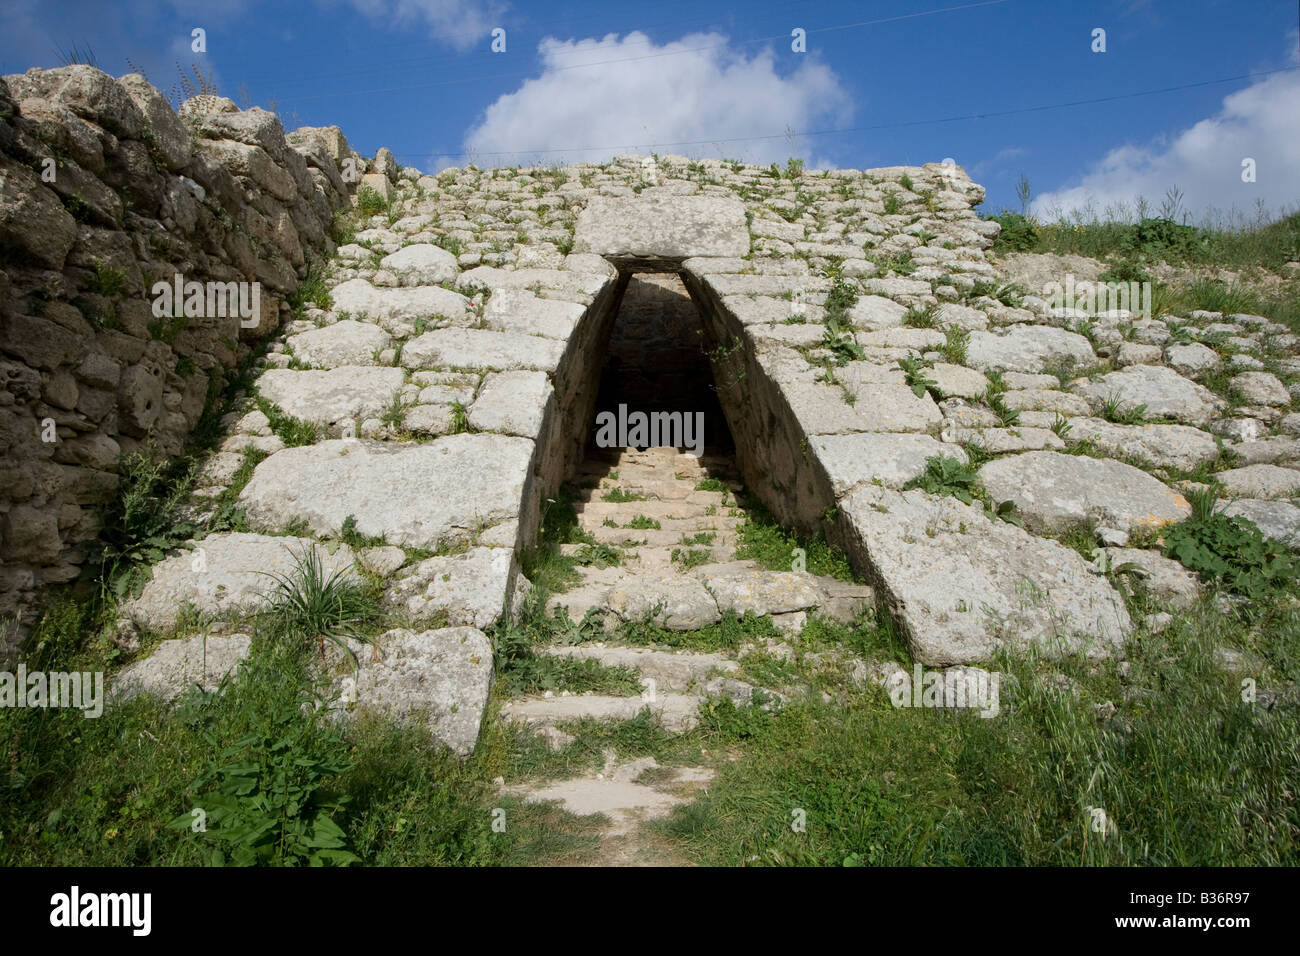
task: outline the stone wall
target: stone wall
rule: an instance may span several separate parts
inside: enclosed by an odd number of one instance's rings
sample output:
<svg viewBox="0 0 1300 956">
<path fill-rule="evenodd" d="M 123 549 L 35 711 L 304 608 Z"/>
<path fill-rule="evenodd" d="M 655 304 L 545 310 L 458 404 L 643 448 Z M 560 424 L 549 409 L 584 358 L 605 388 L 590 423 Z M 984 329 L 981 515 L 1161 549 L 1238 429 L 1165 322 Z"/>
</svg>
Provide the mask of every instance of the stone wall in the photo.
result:
<svg viewBox="0 0 1300 956">
<path fill-rule="evenodd" d="M 746 485 L 781 522 L 809 533 L 821 527 L 821 518 L 834 501 L 832 491 L 816 468 L 809 452 L 807 435 L 802 431 L 783 393 L 778 371 L 765 367 L 764 360 L 772 350 L 772 342 L 757 341 L 746 333 L 744 324 L 707 280 L 708 260 L 689 260 L 681 277 L 705 319 L 706 345 L 711 358 L 712 372 L 722 409 L 734 439 L 737 464 Z M 824 293 L 825 281 L 805 276 L 798 278 L 804 288 L 812 287 Z"/>
<path fill-rule="evenodd" d="M 260 109 L 240 110 L 229 100 L 208 94 L 190 99 L 177 111 L 139 74 L 114 78 L 89 66 L 74 66 L 5 76 L 0 82 L 0 379 L 0 614 L 8 618 L 29 603 L 38 587 L 75 578 L 86 558 L 84 543 L 97 533 L 96 505 L 114 492 L 121 458 L 149 444 L 163 455 L 176 455 L 231 369 L 290 311 L 286 300 L 315 262 L 334 253 L 329 233 L 335 214 L 350 201 L 340 167 L 348 156 L 365 168 L 336 127 L 285 132 L 275 115 Z M 260 317 L 242 328 L 239 316 L 154 317 L 152 284 L 180 273 L 187 282 L 260 282 Z"/>
</svg>

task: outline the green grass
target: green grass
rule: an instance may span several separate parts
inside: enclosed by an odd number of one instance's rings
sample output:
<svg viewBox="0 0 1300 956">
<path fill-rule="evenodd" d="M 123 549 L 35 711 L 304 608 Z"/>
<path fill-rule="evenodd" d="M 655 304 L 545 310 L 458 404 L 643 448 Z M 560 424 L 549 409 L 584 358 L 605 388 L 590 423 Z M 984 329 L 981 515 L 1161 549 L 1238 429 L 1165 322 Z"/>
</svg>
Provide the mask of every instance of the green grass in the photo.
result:
<svg viewBox="0 0 1300 956">
<path fill-rule="evenodd" d="M 987 720 L 972 714 L 892 707 L 883 689 L 866 689 L 842 702 L 803 701 L 759 722 L 723 717 L 702 732 L 743 749 L 743 759 L 725 762 L 707 792 L 659 826 L 698 863 L 706 865 L 1295 865 L 1300 816 L 1288 795 L 1300 781 L 1300 725 L 1294 708 L 1275 710 L 1242 702 L 1238 681 L 1214 666 L 1214 649 L 1239 637 L 1232 623 L 1204 607 L 1154 641 L 1134 640 L 1123 655 L 1130 663 L 1130 685 L 1148 692 L 1127 703 L 1113 667 L 1067 662 L 1060 668 L 1080 687 L 1079 699 L 1051 689 L 1045 664 L 1031 655 L 1015 663 L 999 661 L 1001 715 Z M 1105 841 L 1090 831 L 1089 807 L 1102 807 L 1119 831 Z M 1119 703 L 1117 716 L 1099 721 L 1095 706 L 1104 699 Z M 806 833 L 791 828 L 794 810 L 805 811 Z M 1294 611 L 1285 625 L 1294 634 Z"/>
<path fill-rule="evenodd" d="M 841 551 L 828 543 L 823 530 L 811 535 L 802 535 L 782 527 L 778 521 L 760 505 L 751 501 L 746 507 L 746 520 L 740 527 L 735 557 L 739 560 L 753 560 L 767 570 L 790 571 L 796 558 L 795 549 L 802 549 L 807 571 L 812 574 L 831 577 L 844 581 L 857 580 L 847 556 Z"/>
<path fill-rule="evenodd" d="M 617 503 L 622 503 L 646 500 L 646 496 L 635 492 L 630 492 L 623 489 L 615 488 L 606 491 L 602 494 L 601 499 L 606 502 Z"/>
<path fill-rule="evenodd" d="M 651 827 L 673 850 L 702 865 L 1296 865 L 1300 815 L 1292 796 L 1300 785 L 1300 717 L 1294 704 L 1243 701 L 1241 680 L 1215 663 L 1218 648 L 1235 647 L 1257 661 L 1249 671 L 1263 691 L 1297 678 L 1299 619 L 1295 606 L 1270 601 L 1249 624 L 1208 604 L 1184 613 L 1159 637 L 1140 631 L 1117 656 L 1129 663 L 1122 680 L 1114 661 L 1046 660 L 1031 652 L 991 663 L 1001 674 L 999 716 L 893 707 L 884 689 L 834 680 L 830 704 L 812 692 L 773 710 L 708 701 L 693 732 L 671 736 L 645 711 L 632 721 L 566 723 L 575 740 L 559 753 L 489 717 L 475 755 L 462 761 L 431 744 L 424 728 L 363 714 L 337 725 L 300 701 L 321 695 L 310 650 L 264 616 L 255 620 L 253 658 L 216 694 L 190 693 L 175 710 L 145 698 L 110 709 L 96 721 L 62 710 L 0 709 L 0 835 L 0 865 L 196 865 L 225 862 L 397 865 L 499 865 L 586 860 L 597 848 L 594 823 L 497 795 L 491 780 L 545 779 L 597 771 L 608 748 L 622 760 L 654 755 L 663 767 L 704 762 L 718 774 L 697 799 Z M 575 628 L 540 616 L 537 604 L 495 634 L 497 693 L 582 690 L 635 695 L 640 689 L 633 673 L 536 653 Z M 768 683 L 807 679 L 811 649 L 912 663 L 891 628 L 866 620 L 847 626 L 813 615 L 787 663 L 764 657 L 747 674 Z M 645 624 L 623 624 L 616 639 L 630 644 L 726 651 L 779 636 L 769 619 L 732 615 L 698 632 L 670 632 Z M 74 605 L 50 609 L 43 623 L 44 649 L 27 660 L 52 669 L 75 662 L 91 632 Z M 186 824 L 193 806 L 220 807 L 234 823 L 267 825 L 275 841 L 232 841 L 216 827 L 194 834 Z M 1089 807 L 1102 807 L 1118 829 L 1104 841 L 1089 830 Z M 1053 673 L 1069 677 L 1079 696 L 1054 690 Z M 493 833 L 494 812 L 502 810 L 509 825 Z M 792 830 L 793 811 L 803 811 L 805 832 Z M 1114 716 L 1098 719 L 1103 701 L 1116 705 Z"/>
<path fill-rule="evenodd" d="M 938 310 L 936 306 L 930 306 L 922 308 L 913 306 L 909 308 L 904 315 L 901 323 L 904 327 L 933 329 L 937 327 L 937 316 Z"/>
<path fill-rule="evenodd" d="M 1271 223 L 1258 218 L 1253 221 L 1206 222 L 1199 226 L 1183 225 L 1167 217 L 1133 216 L 1134 210 L 1117 208 L 1100 215 L 1094 210 L 1085 210 L 1049 223 L 1007 212 L 985 217 L 999 221 L 1004 229 L 995 242 L 995 251 L 1044 252 L 1081 255 L 1100 259 L 1112 255 L 1149 258 L 1160 257 L 1174 263 L 1211 264 L 1233 269 L 1254 266 L 1276 269 L 1300 256 L 1300 213 L 1293 213 Z"/>
<path fill-rule="evenodd" d="M 623 527 L 630 529 L 641 530 L 657 530 L 661 529 L 661 523 L 657 520 L 644 515 L 637 515 Z"/>
<path fill-rule="evenodd" d="M 577 517 L 575 489 L 565 485 L 543 503 L 542 523 L 537 546 L 524 551 L 520 557 L 523 573 L 542 594 L 562 592 L 582 578 L 575 569 L 578 562 L 574 556 L 562 554 L 559 546 L 563 544 L 580 544 L 595 545 L 594 538 L 582 529 Z"/>
<path fill-rule="evenodd" d="M 361 186 L 356 195 L 357 208 L 363 215 L 368 216 L 389 212 L 391 204 L 386 200 L 374 189 L 368 186 Z"/>
<path fill-rule="evenodd" d="M 291 640 L 315 643 L 323 658 L 327 639 L 347 652 L 349 640 L 365 644 L 371 643 L 366 627 L 379 618 L 377 596 L 346 568 L 328 572 L 317 546 L 306 546 L 295 558 L 295 565 L 288 573 L 271 575 L 269 615 L 277 631 L 286 635 Z"/>
<path fill-rule="evenodd" d="M 1105 399 L 1102 409 L 1102 417 L 1109 422 L 1128 425 L 1141 425 L 1146 419 L 1147 407 L 1144 403 L 1123 408 L 1122 399 L 1117 395 L 1111 395 Z"/>
<path fill-rule="evenodd" d="M 735 651 L 747 642 L 778 637 L 780 633 L 768 617 L 756 617 L 751 611 L 741 616 L 730 610 L 717 622 L 695 631 L 675 631 L 662 628 L 648 622 L 626 622 L 615 633 L 621 643 L 703 651 Z"/>
<path fill-rule="evenodd" d="M 685 548 L 674 548 L 671 553 L 671 562 L 680 565 L 683 572 L 710 562 L 711 554 L 707 549 Z"/>
<path fill-rule="evenodd" d="M 104 866 L 321 863 L 338 865 L 353 858 L 374 865 L 477 865 L 505 862 L 537 836 L 523 808 L 505 835 L 491 832 L 491 781 L 501 757 L 488 741 L 479 756 L 464 762 L 433 745 L 423 727 L 367 716 L 339 726 L 300 701 L 322 689 L 312 676 L 309 655 L 268 632 L 255 639 L 253 656 L 217 695 L 193 691 L 173 710 L 147 696 L 109 709 L 96 721 L 70 710 L 0 709 L 0 756 L 7 771 L 0 785 L 0 864 Z M 192 807 L 207 809 L 206 833 L 190 829 Z M 251 828 L 268 828 L 261 838 Z"/>
<path fill-rule="evenodd" d="M 327 310 L 332 307 L 333 301 L 328 288 L 317 267 L 313 267 L 309 271 L 308 277 L 299 283 L 296 289 L 287 296 L 290 305 L 296 313 L 300 314 L 305 305 L 309 303 L 319 309 Z"/>
<path fill-rule="evenodd" d="M 271 430 L 285 443 L 286 447 L 296 447 L 314 444 L 320 439 L 320 430 L 317 425 L 290 416 L 266 399 L 258 397 L 256 403 L 259 410 L 267 417 Z"/>
</svg>

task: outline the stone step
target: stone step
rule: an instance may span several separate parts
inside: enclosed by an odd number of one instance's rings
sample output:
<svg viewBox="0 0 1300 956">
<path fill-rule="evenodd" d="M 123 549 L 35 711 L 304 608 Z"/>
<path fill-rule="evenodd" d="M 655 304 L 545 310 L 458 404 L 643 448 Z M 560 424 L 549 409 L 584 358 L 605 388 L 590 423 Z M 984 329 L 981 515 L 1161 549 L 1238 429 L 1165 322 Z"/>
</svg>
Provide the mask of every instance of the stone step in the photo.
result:
<svg viewBox="0 0 1300 956">
<path fill-rule="evenodd" d="M 872 588 L 807 574 L 765 571 L 750 561 L 713 561 L 686 572 L 671 562 L 671 549 L 655 549 L 642 561 L 635 560 L 640 551 L 631 552 L 624 564 L 605 568 L 579 568 L 583 581 L 568 591 L 550 596 L 547 611 L 566 606 L 572 619 L 579 620 L 591 608 L 606 610 L 622 608 L 634 615 L 661 603 L 673 606 L 665 626 L 679 630 L 693 630 L 717 619 L 718 614 L 732 609 L 743 615 L 748 609 L 759 615 L 772 614 L 779 627 L 802 627 L 804 612 L 814 605 L 836 620 L 850 621 L 873 603 Z M 604 623 L 610 628 L 617 626 L 616 614 L 608 614 Z"/>
<path fill-rule="evenodd" d="M 653 497 L 677 499 L 687 497 L 693 494 L 709 494 L 716 495 L 719 502 L 735 500 L 734 493 L 744 488 L 739 482 L 724 482 L 730 493 L 724 494 L 721 490 L 701 489 L 696 487 L 697 482 L 665 479 L 661 476 L 653 477 L 621 477 L 615 481 L 606 480 L 599 490 L 601 492 L 615 488 L 631 493 L 638 493 Z"/>
<path fill-rule="evenodd" d="M 604 496 L 611 492 L 623 492 L 627 494 L 642 494 L 649 502 L 657 498 L 675 501 L 687 501 L 701 505 L 723 505 L 723 501 L 735 504 L 736 498 L 731 494 L 697 489 L 687 481 L 666 481 L 659 479 L 643 481 L 639 484 L 631 481 L 608 481 L 597 488 L 581 488 L 573 499 L 574 504 L 591 502 L 618 503 L 604 501 Z"/>
<path fill-rule="evenodd" d="M 643 574 L 651 572 L 658 576 L 669 576 L 674 572 L 685 573 L 686 569 L 678 562 L 673 562 L 672 555 L 674 550 L 684 553 L 691 551 L 708 551 L 708 557 L 704 564 L 715 564 L 727 561 L 734 556 L 734 546 L 715 542 L 712 546 L 700 545 L 685 545 L 677 542 L 661 546 L 647 544 L 628 551 L 623 563 L 630 569 L 635 569 Z M 696 568 L 704 567 L 697 563 Z"/>
<path fill-rule="evenodd" d="M 621 556 L 619 567 L 623 568 L 628 576 L 644 576 L 648 574 L 658 577 L 672 576 L 676 573 L 684 573 L 688 570 L 678 561 L 673 561 L 673 552 L 677 551 L 683 555 L 691 551 L 708 551 L 708 558 L 703 562 L 696 561 L 694 568 L 700 568 L 710 564 L 718 564 L 731 561 L 734 555 L 734 544 L 715 542 L 711 545 L 685 545 L 671 540 L 666 544 L 658 545 L 647 543 L 634 546 L 620 546 Z M 579 554 L 589 545 L 579 544 L 565 544 L 560 546 L 560 554 Z M 586 577 L 584 572 L 608 570 L 579 565 L 575 570 Z"/>
<path fill-rule="evenodd" d="M 524 698 L 509 701 L 502 705 L 500 713 L 503 719 L 523 722 L 536 727 L 553 726 L 561 722 L 590 718 L 603 721 L 632 719 L 648 708 L 668 731 L 675 733 L 686 732 L 695 726 L 697 708 L 703 697 L 691 694 L 665 693 L 655 692 L 653 700 L 648 699 L 650 695 L 627 697 L 604 695 L 583 695 Z"/>
<path fill-rule="evenodd" d="M 575 499 L 579 501 L 589 501 L 604 500 L 602 496 L 611 491 L 616 490 L 639 495 L 644 499 L 655 500 L 674 501 L 688 499 L 694 492 L 694 488 L 688 483 L 665 482 L 661 480 L 648 479 L 639 481 L 627 480 L 610 481 L 606 479 L 599 488 L 586 489 Z"/>
<path fill-rule="evenodd" d="M 503 788 L 503 792 L 522 797 L 526 803 L 558 802 L 568 812 L 577 816 L 602 815 L 607 821 L 606 837 L 625 838 L 642 822 L 667 816 L 675 806 L 689 802 L 693 794 L 711 781 L 716 773 L 711 768 L 697 767 L 661 768 L 653 756 L 620 764 L 616 762 L 616 752 L 607 752 L 605 765 L 599 774 L 549 782 L 539 787 L 520 785 Z M 617 854 L 600 865 L 664 865 L 678 861 L 661 858 L 656 851 L 638 845 Z M 658 771 L 652 784 L 644 784 L 638 781 L 648 771 Z"/>
<path fill-rule="evenodd" d="M 590 532 L 597 542 L 613 544 L 635 542 L 646 546 L 669 547 L 702 547 L 707 545 L 682 545 L 683 535 L 714 534 L 713 540 L 708 546 L 716 548 L 723 548 L 733 552 L 739 537 L 734 529 L 707 527 L 691 524 L 690 531 L 665 528 L 657 530 L 653 529 L 616 528 L 599 525 L 589 528 Z"/>
<path fill-rule="evenodd" d="M 602 473 L 612 469 L 646 467 L 662 470 L 669 474 L 680 473 L 702 476 L 715 473 L 720 477 L 740 477 L 734 459 L 731 455 L 710 454 L 707 450 L 701 458 L 673 449 L 654 449 L 649 452 L 623 449 L 611 454 L 609 450 L 595 454 L 590 453 L 580 466 L 582 473 Z M 673 452 L 668 455 L 660 452 Z"/>
<path fill-rule="evenodd" d="M 642 480 L 648 478 L 670 479 L 678 482 L 694 484 L 709 478 L 715 478 L 728 483 L 741 481 L 739 474 L 734 468 L 706 467 L 688 459 L 683 461 L 654 463 L 636 462 L 623 462 L 616 465 L 587 461 L 580 466 L 577 473 L 580 477 L 612 482 L 628 480 Z"/>
<path fill-rule="evenodd" d="M 729 674 L 738 670 L 739 666 L 735 661 L 721 654 L 676 652 L 643 647 L 597 643 L 572 646 L 547 647 L 543 652 L 555 656 L 586 660 L 594 660 L 609 667 L 629 667 L 635 669 L 645 678 L 655 680 L 655 694 L 667 691 L 682 692 L 700 689 L 716 671 Z"/>
<path fill-rule="evenodd" d="M 655 516 L 633 507 L 627 507 L 620 511 L 599 510 L 577 515 L 579 526 L 588 531 L 603 527 L 612 527 L 606 522 L 613 522 L 617 527 L 622 527 L 641 517 L 650 518 L 660 523 L 662 529 L 666 527 L 684 533 L 694 533 L 698 530 L 718 530 L 737 527 L 743 518 L 730 516 L 729 509 L 714 508 L 712 514 L 707 507 L 682 503 L 673 515 Z M 629 506 L 636 503 L 625 503 Z"/>
<path fill-rule="evenodd" d="M 693 492 L 692 497 L 674 501 L 659 501 L 651 499 L 632 502 L 608 502 L 598 500 L 575 502 L 574 507 L 578 515 L 588 515 L 598 519 L 598 523 L 607 517 L 617 521 L 629 521 L 638 514 L 657 519 L 676 518 L 711 517 L 708 513 L 708 507 L 714 507 L 717 517 L 730 517 L 731 506 L 720 505 L 720 497 L 715 493 Z M 712 498 L 697 499 L 693 496 L 713 495 Z"/>
<path fill-rule="evenodd" d="M 661 525 L 658 529 L 652 528 L 638 529 L 648 531 L 655 530 L 671 532 L 678 535 L 685 534 L 693 534 L 699 531 L 734 532 L 746 521 L 744 515 L 732 516 L 728 513 L 713 513 L 676 517 L 653 518 Z M 629 508 L 632 513 L 625 517 L 613 515 L 578 514 L 578 523 L 585 530 L 594 532 L 598 528 L 611 528 L 605 523 L 606 519 L 615 521 L 620 529 L 640 517 L 653 517 Z M 633 527 L 625 530 L 638 530 Z"/>
</svg>

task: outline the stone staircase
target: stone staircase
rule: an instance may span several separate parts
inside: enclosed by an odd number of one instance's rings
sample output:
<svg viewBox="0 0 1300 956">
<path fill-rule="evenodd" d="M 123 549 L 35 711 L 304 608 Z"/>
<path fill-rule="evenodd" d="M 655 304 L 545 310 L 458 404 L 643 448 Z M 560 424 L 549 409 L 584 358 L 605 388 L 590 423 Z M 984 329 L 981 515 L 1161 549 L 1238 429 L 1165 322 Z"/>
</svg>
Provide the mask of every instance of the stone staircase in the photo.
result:
<svg viewBox="0 0 1300 956">
<path fill-rule="evenodd" d="M 666 731 L 683 734 L 695 726 L 701 703 L 716 697 L 768 707 L 779 706 L 795 688 L 760 688 L 743 679 L 742 659 L 749 652 L 785 652 L 814 608 L 842 619 L 852 619 L 871 602 L 871 588 L 804 573 L 766 571 L 754 562 L 733 559 L 745 515 L 735 496 L 742 489 L 732 456 L 709 450 L 698 459 L 674 448 L 624 449 L 592 452 L 574 479 L 583 488 L 575 505 L 579 526 L 599 544 L 619 548 L 621 561 L 608 567 L 578 566 L 582 581 L 548 600 L 548 612 L 564 607 L 575 622 L 590 614 L 609 631 L 609 640 L 546 647 L 545 653 L 633 669 L 644 687 L 640 695 L 550 693 L 510 699 L 500 709 L 502 719 L 529 725 L 557 751 L 574 741 L 563 725 L 578 720 L 620 721 L 635 718 L 647 707 Z M 660 768 L 652 758 L 625 760 L 608 748 L 601 772 L 559 781 L 502 783 L 503 790 L 531 802 L 556 801 L 578 817 L 601 813 L 607 820 L 596 861 L 606 866 L 686 861 L 663 859 L 654 840 L 638 827 L 641 821 L 665 816 L 712 781 L 713 771 L 706 767 Z M 618 643 L 616 630 L 620 623 L 650 619 L 669 630 L 688 631 L 707 627 L 730 610 L 770 616 L 784 635 L 743 645 L 734 652 L 708 652 Z M 571 554 L 591 545 L 563 545 Z"/>
<path fill-rule="evenodd" d="M 574 620 L 580 620 L 589 608 L 603 608 L 611 588 L 637 579 L 672 577 L 685 553 L 707 551 L 709 564 L 728 560 L 736 545 L 738 528 L 744 519 L 734 495 L 743 489 L 731 458 L 710 451 L 699 458 L 674 448 L 597 450 L 583 463 L 575 479 L 582 491 L 575 505 L 580 528 L 600 544 L 618 546 L 623 552 L 622 564 L 607 568 L 580 568 L 584 581 L 566 592 L 552 596 L 547 610 L 565 606 Z M 567 553 L 579 552 L 584 545 L 562 545 Z M 679 563 L 673 563 L 673 551 L 679 552 Z M 637 500 L 608 500 L 632 496 Z"/>
<path fill-rule="evenodd" d="M 719 621 L 728 610 L 768 617 L 789 636 L 796 636 L 814 608 L 848 621 L 871 603 L 871 588 L 801 572 L 775 572 L 733 557 L 745 515 L 735 496 L 743 489 L 731 456 L 708 450 L 700 459 L 672 447 L 642 449 L 626 448 L 595 452 L 582 464 L 575 481 L 583 488 L 575 505 L 579 526 L 599 544 L 619 548 L 621 562 L 607 567 L 578 566 L 581 582 L 548 600 L 548 613 L 564 608 L 576 623 L 590 614 L 611 633 L 611 640 L 547 648 L 547 653 L 597 661 L 605 666 L 634 668 L 641 676 L 645 690 L 639 697 L 589 694 L 517 698 L 503 705 L 501 716 L 544 728 L 554 747 L 564 745 L 568 735 L 556 732 L 556 725 L 581 718 L 630 719 L 648 707 L 668 730 L 679 733 L 694 727 L 698 705 L 709 696 L 726 696 L 739 703 L 752 701 L 757 689 L 762 699 L 781 699 L 778 689 L 759 689 L 733 675 L 741 669 L 738 660 L 727 655 L 618 644 L 613 633 L 621 623 L 648 620 L 671 631 L 696 631 Z M 592 545 L 568 544 L 562 551 L 576 553 Z"/>
</svg>

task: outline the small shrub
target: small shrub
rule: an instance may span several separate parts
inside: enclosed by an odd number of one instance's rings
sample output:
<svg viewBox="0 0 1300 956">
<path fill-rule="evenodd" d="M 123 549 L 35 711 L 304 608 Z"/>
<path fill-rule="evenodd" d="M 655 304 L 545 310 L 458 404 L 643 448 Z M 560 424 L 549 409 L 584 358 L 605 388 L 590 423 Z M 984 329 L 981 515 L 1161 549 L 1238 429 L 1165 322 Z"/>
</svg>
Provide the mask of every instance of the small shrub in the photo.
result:
<svg viewBox="0 0 1300 956">
<path fill-rule="evenodd" d="M 902 319 L 902 326 L 910 328 L 920 328 L 931 329 L 936 328 L 938 308 L 934 306 L 920 308 L 913 306 L 907 310 Z"/>
<path fill-rule="evenodd" d="M 827 318 L 836 321 L 845 321 L 848 313 L 857 302 L 858 296 L 855 288 L 850 282 L 838 277 L 834 280 L 831 290 L 827 294 L 824 305 Z"/>
<path fill-rule="evenodd" d="M 1294 557 L 1275 541 L 1265 537 L 1253 523 L 1241 517 L 1208 512 L 1213 506 L 1213 498 L 1208 506 L 1202 501 L 1193 516 L 1170 529 L 1165 535 L 1165 555 L 1176 559 L 1208 581 L 1217 582 L 1250 599 L 1264 599 L 1294 585 L 1300 571 Z"/>
<path fill-rule="evenodd" d="M 373 596 L 343 568 L 328 575 L 318 548 L 310 544 L 295 560 L 295 567 L 287 574 L 269 573 L 273 581 L 268 616 L 281 632 L 292 639 L 316 642 L 323 658 L 327 639 L 351 655 L 348 639 L 364 644 L 372 643 L 360 630 L 378 616 Z"/>
<path fill-rule="evenodd" d="M 94 273 L 87 285 L 90 291 L 106 297 L 121 295 L 127 289 L 127 277 L 123 271 L 96 261 L 94 268 Z"/>
<path fill-rule="evenodd" d="M 945 343 L 941 350 L 950 363 L 957 364 L 966 364 L 967 350 L 970 337 L 970 330 L 954 325 L 948 327 L 945 331 Z"/>
<path fill-rule="evenodd" d="M 707 549 L 685 548 L 674 548 L 671 554 L 672 563 L 680 564 L 683 570 L 686 571 L 706 563 L 710 560 L 711 554 Z"/>
<path fill-rule="evenodd" d="M 143 452 L 123 458 L 119 466 L 120 479 L 115 497 L 101 509 L 101 533 L 88 563 L 88 571 L 99 583 L 102 595 L 123 598 L 137 594 L 149 578 L 147 567 L 163 559 L 166 551 L 180 546 L 201 531 L 197 525 L 181 518 L 182 505 L 188 494 L 192 479 L 188 471 L 178 474 L 165 463 L 153 460 Z"/>
<path fill-rule="evenodd" d="M 470 431 L 467 416 L 467 409 L 464 403 L 459 401 L 453 401 L 451 404 L 452 418 L 452 434 L 458 434 Z"/>
<path fill-rule="evenodd" d="M 987 217 L 1001 224 L 1002 228 L 994 243 L 994 252 L 1026 252 L 1036 248 L 1039 241 L 1038 230 L 1034 221 L 1018 213 L 1007 211 L 999 215 Z"/>
<path fill-rule="evenodd" d="M 972 504 L 979 491 L 978 479 L 975 469 L 958 459 L 946 456 L 932 456 L 927 459 L 925 471 L 905 484 L 904 490 L 918 488 L 930 494 L 943 495 L 951 495 L 966 504 Z"/>
<path fill-rule="evenodd" d="M 898 366 L 904 373 L 906 383 L 918 398 L 923 398 L 928 391 L 933 390 L 937 391 L 937 383 L 927 375 L 926 369 L 931 367 L 931 363 L 915 355 L 908 355 L 898 361 Z"/>
<path fill-rule="evenodd" d="M 838 320 L 828 317 L 826 321 L 826 327 L 823 334 L 822 347 L 831 352 L 833 363 L 838 366 L 846 365 L 850 360 L 865 360 L 866 356 L 865 352 L 856 342 L 851 331 L 844 329 L 840 324 Z"/>
<path fill-rule="evenodd" d="M 995 392 L 990 389 L 986 394 L 985 400 L 991 410 L 998 416 L 1000 423 L 1003 427 L 1013 427 L 1019 423 L 1020 417 L 1020 411 L 1009 407 L 1006 402 L 1004 392 Z"/>
<path fill-rule="evenodd" d="M 389 210 L 390 203 L 386 200 L 374 189 L 368 186 L 362 186 L 358 191 L 356 196 L 357 208 L 363 215 L 370 216 L 385 213 Z"/>
<path fill-rule="evenodd" d="M 328 786 L 351 768 L 348 743 L 330 720 L 323 701 L 314 693 L 305 702 L 299 694 L 280 692 L 254 705 L 250 732 L 212 757 L 213 767 L 190 786 L 195 804 L 207 813 L 207 826 L 199 838 L 210 843 L 208 865 L 324 866 L 357 863 L 360 859 L 350 851 L 346 834 L 336 819 L 349 804 L 349 797 L 336 793 Z M 173 830 L 190 831 L 194 816 L 187 811 L 166 825 Z"/>
</svg>

